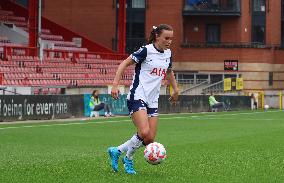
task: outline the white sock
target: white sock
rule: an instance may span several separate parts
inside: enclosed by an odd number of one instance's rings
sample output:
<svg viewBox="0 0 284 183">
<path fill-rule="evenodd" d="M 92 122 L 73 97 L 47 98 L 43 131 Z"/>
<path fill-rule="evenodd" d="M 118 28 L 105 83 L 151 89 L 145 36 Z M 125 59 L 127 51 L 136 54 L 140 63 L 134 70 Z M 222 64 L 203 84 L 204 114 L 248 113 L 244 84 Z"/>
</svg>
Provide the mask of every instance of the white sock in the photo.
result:
<svg viewBox="0 0 284 183">
<path fill-rule="evenodd" d="M 130 144 L 131 140 L 129 140 L 127 141 L 119 146 L 118 145 L 118 150 L 122 153 L 123 153 L 127 152 L 129 144 Z"/>
<path fill-rule="evenodd" d="M 119 146 L 118 145 L 118 150 L 122 153 L 128 152 L 127 153 L 126 155 L 128 159 L 133 159 L 133 155 L 136 150 L 137 149 L 142 146 L 143 142 L 143 140 L 136 134 L 134 134 L 132 138 L 127 141 Z"/>
<path fill-rule="evenodd" d="M 128 144 L 128 148 L 126 154 L 127 158 L 130 160 L 134 159 L 133 158 L 133 154 L 134 156 L 135 151 L 141 147 L 143 143 L 143 139 L 142 139 L 137 135 L 139 134 L 135 134 L 129 141 L 130 141 Z"/>
</svg>

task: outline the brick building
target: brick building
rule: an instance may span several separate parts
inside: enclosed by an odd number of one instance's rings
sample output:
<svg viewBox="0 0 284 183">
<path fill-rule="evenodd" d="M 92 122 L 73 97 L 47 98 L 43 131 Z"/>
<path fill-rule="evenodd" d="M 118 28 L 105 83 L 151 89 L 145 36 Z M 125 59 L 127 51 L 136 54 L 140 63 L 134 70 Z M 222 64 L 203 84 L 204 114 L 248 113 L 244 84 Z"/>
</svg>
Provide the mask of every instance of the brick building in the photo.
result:
<svg viewBox="0 0 284 183">
<path fill-rule="evenodd" d="M 216 0 L 165 0 L 161 1 L 157 0 L 127 0 L 127 51 L 130 52 L 144 43 L 146 38 L 149 34 L 153 25 L 157 25 L 161 23 L 166 23 L 172 25 L 174 29 L 174 41 L 172 49 L 174 54 L 174 69 L 180 82 L 210 80 L 211 83 L 220 81 L 226 77 L 234 77 L 241 76 L 244 80 L 244 90 L 284 90 L 284 51 L 281 49 L 284 44 L 284 19 L 281 15 L 283 10 L 283 2 L 279 0 Z M 73 0 L 63 0 L 61 1 L 49 0 L 43 2 L 43 15 L 48 18 L 105 46 L 115 50 L 117 49 L 117 20 L 118 6 L 115 0 L 94 1 L 84 0 L 79 1 Z M 233 66 L 227 71 L 224 67 L 225 63 Z"/>
</svg>

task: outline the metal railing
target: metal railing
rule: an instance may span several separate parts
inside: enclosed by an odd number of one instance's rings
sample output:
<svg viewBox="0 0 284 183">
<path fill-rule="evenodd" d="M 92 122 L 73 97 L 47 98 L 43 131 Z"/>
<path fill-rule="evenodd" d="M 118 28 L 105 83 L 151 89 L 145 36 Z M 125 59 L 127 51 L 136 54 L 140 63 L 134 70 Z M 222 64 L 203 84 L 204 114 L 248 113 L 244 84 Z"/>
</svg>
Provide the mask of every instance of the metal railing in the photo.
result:
<svg viewBox="0 0 284 183">
<path fill-rule="evenodd" d="M 193 14 L 200 15 L 207 15 L 205 14 L 212 15 L 240 15 L 241 11 L 241 1 L 239 0 L 186 0 L 184 1 L 184 5 L 183 14 L 186 15 L 195 15 Z"/>
<path fill-rule="evenodd" d="M 118 60 L 122 60 L 127 58 L 127 55 L 125 54 L 113 54 L 109 53 L 93 52 L 76 51 L 60 50 L 44 49 L 44 57 L 49 58 L 64 58 L 62 59 L 69 58 L 75 59 L 84 58 L 88 58 L 109 59 Z"/>
<path fill-rule="evenodd" d="M 180 84 L 194 84 L 194 79 L 177 79 L 177 82 Z"/>
<path fill-rule="evenodd" d="M 8 60 L 13 56 L 37 56 L 37 48 L 35 47 L 18 46 L 17 46 L 3 46 L 3 55 L 1 55 L 2 59 L 7 60 Z"/>
<path fill-rule="evenodd" d="M 198 42 L 193 42 L 186 40 L 181 44 L 182 47 L 187 48 L 278 48 L 282 46 L 278 44 L 265 44 L 258 42 L 222 42 L 216 43 Z"/>
<path fill-rule="evenodd" d="M 197 95 L 201 94 L 201 91 L 202 93 L 204 87 L 205 87 L 209 84 L 209 80 L 205 80 L 205 81 L 199 83 L 189 88 L 184 90 L 181 92 L 179 93 L 182 94 L 186 94 Z"/>
<path fill-rule="evenodd" d="M 211 92 L 216 93 L 223 93 L 224 91 L 224 87 L 223 85 L 224 81 L 222 81 L 224 80 L 220 81 L 216 83 L 214 83 L 204 88 L 202 91 L 203 94 L 207 94 Z"/>
<path fill-rule="evenodd" d="M 177 81 L 179 84 L 195 84 L 193 85 L 198 84 L 199 84 L 203 82 L 209 80 L 207 79 L 195 79 L 197 80 L 193 79 L 182 79 L 178 78 Z"/>
</svg>

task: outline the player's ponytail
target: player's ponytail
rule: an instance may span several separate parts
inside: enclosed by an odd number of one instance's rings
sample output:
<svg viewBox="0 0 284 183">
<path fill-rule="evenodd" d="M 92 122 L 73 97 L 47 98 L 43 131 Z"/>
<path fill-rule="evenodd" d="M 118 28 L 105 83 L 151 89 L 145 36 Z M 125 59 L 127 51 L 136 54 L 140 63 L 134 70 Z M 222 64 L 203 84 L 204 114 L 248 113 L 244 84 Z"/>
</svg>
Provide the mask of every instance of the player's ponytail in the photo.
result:
<svg viewBox="0 0 284 183">
<path fill-rule="evenodd" d="M 155 26 L 153 26 L 153 28 L 148 39 L 148 44 L 150 44 L 154 42 L 156 37 L 156 32 L 155 34 L 157 27 Z"/>
<path fill-rule="evenodd" d="M 160 35 L 161 34 L 163 30 L 167 30 L 171 31 L 174 29 L 169 25 L 165 24 L 162 24 L 158 25 L 158 27 L 154 26 L 153 27 L 153 28 L 148 39 L 148 44 L 154 43 L 156 41 L 156 37 Z"/>
</svg>

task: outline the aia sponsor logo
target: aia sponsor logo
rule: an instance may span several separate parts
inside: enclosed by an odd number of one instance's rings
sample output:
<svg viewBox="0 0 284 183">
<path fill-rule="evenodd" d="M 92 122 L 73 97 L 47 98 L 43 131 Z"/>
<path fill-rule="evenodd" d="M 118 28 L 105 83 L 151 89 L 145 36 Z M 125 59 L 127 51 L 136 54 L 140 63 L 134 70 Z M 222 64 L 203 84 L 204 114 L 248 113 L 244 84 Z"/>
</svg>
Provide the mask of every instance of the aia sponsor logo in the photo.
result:
<svg viewBox="0 0 284 183">
<path fill-rule="evenodd" d="M 152 75 L 162 76 L 164 79 L 166 76 L 166 69 L 158 68 L 153 68 L 153 70 L 149 73 Z"/>
</svg>

